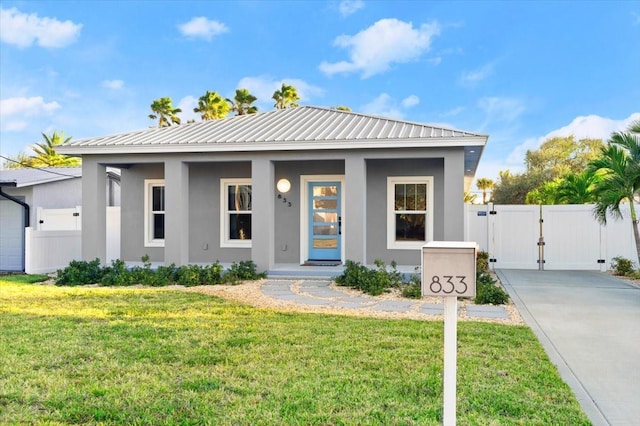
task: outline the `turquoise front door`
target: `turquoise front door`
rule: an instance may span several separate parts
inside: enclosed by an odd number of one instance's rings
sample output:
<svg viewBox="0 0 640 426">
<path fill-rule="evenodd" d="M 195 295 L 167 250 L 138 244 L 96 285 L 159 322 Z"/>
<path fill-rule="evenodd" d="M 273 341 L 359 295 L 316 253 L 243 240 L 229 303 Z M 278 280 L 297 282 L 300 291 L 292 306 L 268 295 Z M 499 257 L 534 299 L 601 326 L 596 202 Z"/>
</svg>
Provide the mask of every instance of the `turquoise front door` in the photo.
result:
<svg viewBox="0 0 640 426">
<path fill-rule="evenodd" d="M 308 235 L 309 245 L 308 249 L 309 255 L 309 260 L 341 260 L 341 236 L 342 232 L 341 225 L 342 220 L 341 215 L 341 182 L 329 181 L 331 182 L 310 182 L 308 185 L 309 202 Z"/>
</svg>

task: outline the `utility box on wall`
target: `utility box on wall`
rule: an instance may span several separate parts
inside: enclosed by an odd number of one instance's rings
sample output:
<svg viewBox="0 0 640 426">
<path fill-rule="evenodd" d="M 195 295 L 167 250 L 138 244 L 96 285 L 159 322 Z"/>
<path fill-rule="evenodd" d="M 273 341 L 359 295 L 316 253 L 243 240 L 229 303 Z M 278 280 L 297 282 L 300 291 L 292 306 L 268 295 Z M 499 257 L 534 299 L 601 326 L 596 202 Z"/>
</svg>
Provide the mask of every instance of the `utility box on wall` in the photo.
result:
<svg viewBox="0 0 640 426">
<path fill-rule="evenodd" d="M 431 241 L 422 247 L 421 263 L 422 269 L 421 291 L 423 296 L 466 297 L 474 297 L 476 293 L 476 260 L 478 245 L 474 242 L 444 241 Z"/>
</svg>

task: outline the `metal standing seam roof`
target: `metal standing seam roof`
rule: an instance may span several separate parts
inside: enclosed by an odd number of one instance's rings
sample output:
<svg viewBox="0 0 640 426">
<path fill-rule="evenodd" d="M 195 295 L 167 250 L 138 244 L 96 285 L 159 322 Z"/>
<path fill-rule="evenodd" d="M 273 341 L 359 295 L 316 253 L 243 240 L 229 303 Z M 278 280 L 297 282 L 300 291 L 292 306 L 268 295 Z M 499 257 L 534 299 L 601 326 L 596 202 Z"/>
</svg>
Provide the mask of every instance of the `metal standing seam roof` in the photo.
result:
<svg viewBox="0 0 640 426">
<path fill-rule="evenodd" d="M 309 142 L 327 142 L 341 143 L 345 142 L 388 141 L 391 147 L 394 141 L 440 141 L 442 146 L 449 140 L 463 141 L 468 140 L 470 145 L 485 145 L 488 136 L 479 134 L 441 127 L 357 113 L 317 107 L 304 106 L 248 115 L 236 116 L 218 120 L 204 121 L 160 128 L 152 128 L 108 136 L 72 141 L 57 148 L 59 152 L 67 154 L 80 154 L 101 151 L 105 148 L 110 152 L 115 153 L 138 148 L 142 151 L 149 147 L 165 147 L 167 152 L 177 147 L 188 148 L 197 151 L 203 147 L 251 144 L 286 145 L 290 150 L 292 144 L 302 147 Z"/>
<path fill-rule="evenodd" d="M 51 167 L 47 168 L 24 168 L 0 170 L 0 186 L 14 186 L 18 188 L 31 186 L 81 177 L 82 171 L 82 167 Z"/>
</svg>

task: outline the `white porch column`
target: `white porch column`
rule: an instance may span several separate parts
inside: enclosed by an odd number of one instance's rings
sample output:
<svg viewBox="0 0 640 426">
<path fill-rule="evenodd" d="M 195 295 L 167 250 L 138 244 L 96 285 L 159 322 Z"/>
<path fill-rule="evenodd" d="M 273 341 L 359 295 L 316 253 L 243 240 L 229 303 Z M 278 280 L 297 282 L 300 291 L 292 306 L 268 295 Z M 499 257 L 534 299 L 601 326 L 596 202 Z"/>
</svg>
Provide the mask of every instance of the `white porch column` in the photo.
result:
<svg viewBox="0 0 640 426">
<path fill-rule="evenodd" d="M 272 161 L 268 159 L 261 158 L 252 160 L 252 168 L 251 172 L 252 180 L 252 239 L 251 258 L 256 263 L 258 272 L 271 269 L 274 264 L 275 255 L 274 251 L 275 239 L 275 195 L 274 166 Z"/>
<path fill-rule="evenodd" d="M 444 219 L 444 240 L 451 241 L 464 241 L 464 201 L 463 197 L 464 191 L 464 153 L 462 147 L 445 155 L 444 160 L 444 210 L 445 214 Z"/>
<path fill-rule="evenodd" d="M 188 264 L 189 260 L 189 168 L 187 164 L 178 160 L 167 160 L 165 164 L 165 237 L 164 260 L 166 265 L 173 263 L 179 266 Z"/>
<path fill-rule="evenodd" d="M 345 160 L 345 205 L 343 209 L 343 217 L 342 226 L 344 238 L 346 260 L 350 260 L 366 264 L 366 228 L 367 222 L 366 199 L 366 190 L 367 186 L 366 177 L 366 162 L 364 158 L 358 155 L 352 154 L 348 154 Z"/>
<path fill-rule="evenodd" d="M 81 217 L 82 235 L 81 239 L 82 243 L 82 260 L 89 261 L 99 258 L 102 264 L 106 264 L 106 167 L 89 156 L 84 156 L 82 163 L 82 206 Z"/>
</svg>

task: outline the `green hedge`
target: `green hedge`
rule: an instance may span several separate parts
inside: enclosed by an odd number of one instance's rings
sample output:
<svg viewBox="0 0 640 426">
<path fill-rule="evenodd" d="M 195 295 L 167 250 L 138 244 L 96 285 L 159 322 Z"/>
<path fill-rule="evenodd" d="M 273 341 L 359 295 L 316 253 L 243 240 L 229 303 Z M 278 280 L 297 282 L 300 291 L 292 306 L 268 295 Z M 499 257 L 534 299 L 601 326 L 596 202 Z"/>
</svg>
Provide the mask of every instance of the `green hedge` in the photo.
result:
<svg viewBox="0 0 640 426">
<path fill-rule="evenodd" d="M 138 284 L 153 286 L 165 286 L 175 284 L 187 286 L 212 285 L 226 283 L 234 284 L 241 281 L 261 279 L 266 277 L 266 272 L 258 273 L 254 261 L 242 261 L 233 263 L 226 272 L 218 261 L 210 265 L 201 266 L 197 265 L 186 265 L 178 267 L 173 264 L 168 266 L 160 266 L 153 270 L 148 256 L 143 256 L 143 267 L 128 268 L 123 260 L 114 260 L 110 266 L 102 267 L 98 258 L 92 261 L 72 261 L 66 268 L 57 271 L 56 285 L 65 286 L 72 286 L 92 284 L 98 284 L 106 286 L 127 286 Z"/>
</svg>

